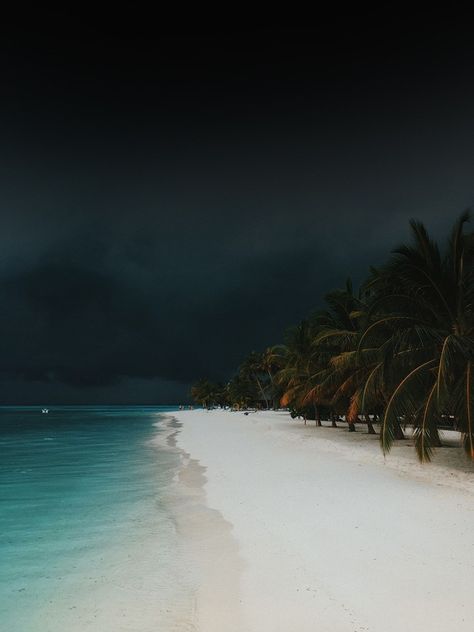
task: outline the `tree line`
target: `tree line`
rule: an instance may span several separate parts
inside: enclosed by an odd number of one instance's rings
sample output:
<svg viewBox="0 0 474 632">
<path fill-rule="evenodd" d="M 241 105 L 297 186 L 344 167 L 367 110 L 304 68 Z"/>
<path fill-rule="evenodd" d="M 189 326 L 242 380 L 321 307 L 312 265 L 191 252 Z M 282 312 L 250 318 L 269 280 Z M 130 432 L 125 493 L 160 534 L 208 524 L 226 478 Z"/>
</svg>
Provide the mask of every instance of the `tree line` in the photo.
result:
<svg viewBox="0 0 474 632">
<path fill-rule="evenodd" d="M 350 431 L 354 431 L 356 423 L 366 422 L 369 433 L 375 433 L 374 422 L 380 424 L 380 441 L 384 452 L 388 452 L 394 440 L 404 438 L 404 428 L 409 425 L 413 427 L 416 450 L 421 461 L 430 460 L 433 449 L 441 445 L 439 428 L 448 425 L 461 431 L 467 455 L 474 457 L 474 233 L 466 230 L 470 214 L 466 211 L 456 221 L 442 249 L 431 237 L 423 224 L 413 219 L 410 223 L 412 241 L 394 249 L 384 264 L 370 269 L 368 276 L 356 292 L 349 279 L 343 288 L 328 292 L 324 307 L 287 331 L 282 342 L 259 353 L 253 352 L 246 358 L 230 381 L 224 385 L 202 378 L 192 388 L 191 395 L 201 406 L 226 405 L 242 408 L 252 406 L 289 408 L 292 414 L 314 419 L 321 426 L 321 418 L 335 419 L 343 417 Z"/>
</svg>

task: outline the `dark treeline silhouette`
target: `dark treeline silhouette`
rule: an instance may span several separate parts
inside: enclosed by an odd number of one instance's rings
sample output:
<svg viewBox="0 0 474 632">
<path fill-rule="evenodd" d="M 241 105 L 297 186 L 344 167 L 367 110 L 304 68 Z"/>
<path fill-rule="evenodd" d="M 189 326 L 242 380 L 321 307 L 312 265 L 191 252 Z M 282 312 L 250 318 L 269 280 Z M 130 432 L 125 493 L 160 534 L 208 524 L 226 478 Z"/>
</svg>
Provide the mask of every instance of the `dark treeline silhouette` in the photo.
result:
<svg viewBox="0 0 474 632">
<path fill-rule="evenodd" d="M 375 433 L 374 422 L 380 422 L 380 441 L 384 452 L 389 451 L 393 441 L 404 437 L 404 427 L 411 425 L 414 430 L 415 445 L 420 461 L 430 460 L 433 448 L 440 446 L 439 428 L 448 426 L 459 430 L 463 435 L 465 450 L 474 459 L 474 233 L 465 230 L 470 214 L 466 211 L 456 222 L 443 249 L 430 237 L 422 222 L 411 221 L 412 242 L 394 249 L 384 265 L 371 269 L 368 277 L 356 293 L 349 280 L 343 289 L 334 290 L 325 296 L 325 307 L 286 332 L 283 342 L 262 352 L 249 354 L 228 384 L 217 384 L 203 378 L 192 387 L 192 396 L 202 406 L 225 405 L 241 408 L 250 406 L 268 408 L 281 406 L 288 408 L 293 415 L 315 420 L 321 426 L 321 418 L 331 419 L 334 426 L 341 415 L 352 432 L 356 423 L 365 422 L 370 433 Z"/>
</svg>

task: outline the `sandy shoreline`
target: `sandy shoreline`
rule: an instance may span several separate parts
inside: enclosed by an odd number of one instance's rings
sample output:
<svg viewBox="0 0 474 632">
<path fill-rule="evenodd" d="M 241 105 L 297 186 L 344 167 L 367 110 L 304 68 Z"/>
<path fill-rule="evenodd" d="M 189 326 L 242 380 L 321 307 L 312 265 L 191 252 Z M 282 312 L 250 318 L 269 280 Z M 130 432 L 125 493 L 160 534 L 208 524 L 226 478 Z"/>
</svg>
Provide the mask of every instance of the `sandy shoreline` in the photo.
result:
<svg viewBox="0 0 474 632">
<path fill-rule="evenodd" d="M 183 455 L 183 467 L 179 477 L 180 493 L 194 494 L 194 512 L 179 523 L 200 577 L 200 586 L 195 599 L 194 628 L 206 632 L 225 629 L 243 632 L 314 631 L 418 631 L 427 629 L 442 632 L 471 630 L 474 611 L 472 588 L 474 561 L 474 469 L 457 448 L 442 449 L 431 466 L 417 464 L 412 446 L 398 445 L 385 461 L 375 437 L 368 437 L 362 429 L 354 435 L 341 430 L 303 426 L 301 422 L 291 422 L 287 413 L 261 412 L 248 415 L 223 411 L 187 411 L 174 414 L 179 426 L 172 439 Z"/>
<path fill-rule="evenodd" d="M 187 568 L 180 581 L 185 579 L 190 603 L 177 606 L 172 602 L 168 605 L 173 623 L 158 621 L 167 630 L 197 632 L 201 630 L 208 632 L 226 631 L 239 632 L 244 629 L 239 599 L 241 573 L 243 565 L 236 540 L 231 533 L 232 525 L 215 509 L 211 507 L 207 501 L 205 487 L 207 482 L 206 468 L 178 445 L 178 438 L 183 426 L 175 417 L 168 416 L 156 424 L 161 431 L 150 443 L 162 450 L 171 450 L 180 456 L 180 465 L 175 474 L 173 484 L 163 496 L 172 517 L 179 540 L 179 555 L 187 561 Z"/>
</svg>

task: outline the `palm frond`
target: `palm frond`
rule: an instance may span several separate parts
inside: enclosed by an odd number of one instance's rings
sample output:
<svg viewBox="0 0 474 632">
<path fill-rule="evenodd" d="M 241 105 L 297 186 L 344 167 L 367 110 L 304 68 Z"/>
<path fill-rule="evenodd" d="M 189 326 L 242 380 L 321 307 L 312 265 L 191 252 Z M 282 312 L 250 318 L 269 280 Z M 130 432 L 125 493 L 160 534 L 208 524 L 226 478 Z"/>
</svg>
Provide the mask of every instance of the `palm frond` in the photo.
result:
<svg viewBox="0 0 474 632">
<path fill-rule="evenodd" d="M 435 360 L 428 360 L 410 371 L 400 382 L 393 392 L 388 402 L 383 416 L 382 429 L 380 436 L 381 444 L 384 454 L 389 452 L 395 437 L 395 427 L 400 418 L 414 417 L 419 407 L 419 399 L 420 393 L 416 389 L 412 390 L 408 388 L 419 376 L 425 372 L 435 364 Z"/>
<path fill-rule="evenodd" d="M 437 382 L 434 382 L 422 411 L 422 417 L 420 426 L 415 429 L 415 445 L 420 461 L 430 461 L 432 453 L 433 436 L 437 436 L 437 430 L 435 420 L 432 412 L 434 398 L 437 388 Z"/>
</svg>

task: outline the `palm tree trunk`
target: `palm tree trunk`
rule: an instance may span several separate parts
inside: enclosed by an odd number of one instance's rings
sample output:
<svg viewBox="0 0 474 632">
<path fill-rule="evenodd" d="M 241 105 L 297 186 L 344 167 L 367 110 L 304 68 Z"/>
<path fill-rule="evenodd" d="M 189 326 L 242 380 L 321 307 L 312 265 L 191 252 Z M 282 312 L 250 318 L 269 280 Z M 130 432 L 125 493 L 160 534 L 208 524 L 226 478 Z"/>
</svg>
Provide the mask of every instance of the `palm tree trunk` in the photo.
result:
<svg viewBox="0 0 474 632">
<path fill-rule="evenodd" d="M 394 433 L 395 439 L 400 440 L 406 439 L 403 430 L 399 421 L 395 419 L 394 424 Z"/>
<path fill-rule="evenodd" d="M 376 434 L 375 430 L 368 414 L 366 414 L 365 417 L 368 428 L 368 434 Z"/>
<path fill-rule="evenodd" d="M 267 410 L 269 409 L 268 402 L 267 397 L 266 399 L 265 393 L 263 389 L 259 379 L 256 376 L 256 381 L 259 389 L 265 402 L 265 405 Z"/>
<path fill-rule="evenodd" d="M 271 370 L 267 370 L 268 375 L 269 375 L 272 392 L 272 398 L 271 402 L 272 404 L 272 408 L 275 409 L 275 402 L 274 398 L 275 386 L 273 377 L 270 371 Z"/>
<path fill-rule="evenodd" d="M 316 404 L 313 403 L 315 413 L 315 417 L 316 425 L 320 427 L 321 426 L 322 426 L 319 409 Z"/>
<path fill-rule="evenodd" d="M 442 447 L 442 443 L 440 437 L 439 432 L 437 427 L 434 427 L 430 439 L 430 444 L 434 447 Z"/>
</svg>

